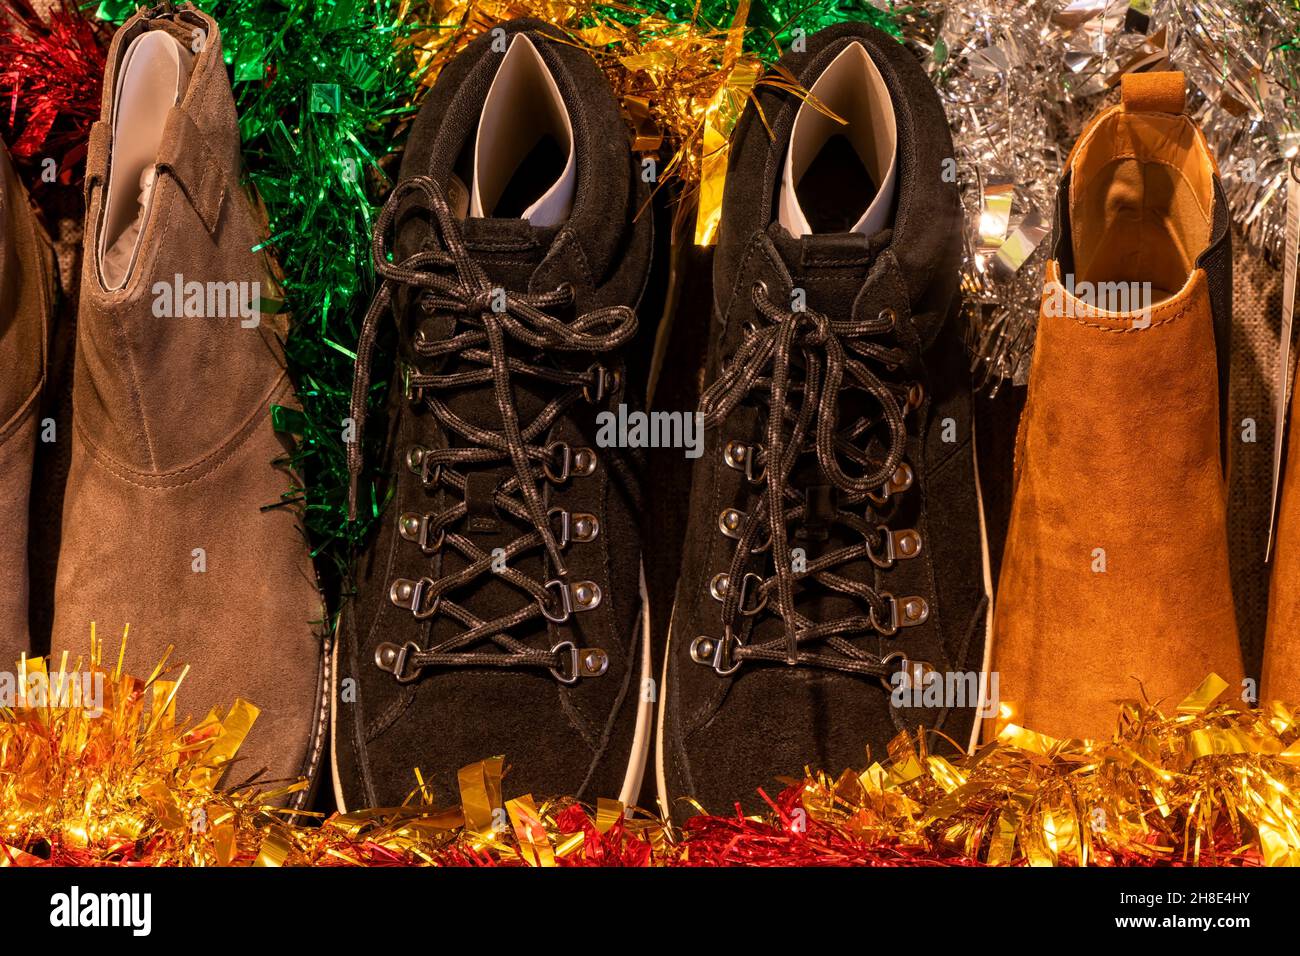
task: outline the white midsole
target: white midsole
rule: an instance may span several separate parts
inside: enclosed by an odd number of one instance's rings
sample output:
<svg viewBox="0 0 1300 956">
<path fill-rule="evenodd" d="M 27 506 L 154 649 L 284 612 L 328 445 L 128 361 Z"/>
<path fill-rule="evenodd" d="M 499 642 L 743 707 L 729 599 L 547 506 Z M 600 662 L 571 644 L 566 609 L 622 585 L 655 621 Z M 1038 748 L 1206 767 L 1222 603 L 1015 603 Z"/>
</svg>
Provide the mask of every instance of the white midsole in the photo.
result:
<svg viewBox="0 0 1300 956">
<path fill-rule="evenodd" d="M 348 813 L 343 794 L 337 758 L 337 721 L 338 686 L 340 634 L 342 615 L 340 615 L 333 642 L 333 665 L 331 669 L 330 708 L 330 754 L 332 785 L 338 813 Z"/>
<path fill-rule="evenodd" d="M 638 801 L 649 750 L 651 725 L 656 694 L 651 683 L 652 675 L 651 652 L 651 617 L 649 596 L 642 564 L 640 571 L 639 587 L 642 600 L 642 663 L 637 686 L 631 689 L 639 695 L 637 714 L 630 759 L 619 799 L 625 807 L 631 807 Z"/>
<path fill-rule="evenodd" d="M 984 713 L 987 702 L 986 696 L 989 690 L 992 664 L 994 584 L 992 580 L 991 561 L 984 503 L 979 474 L 975 412 L 972 407 L 971 416 L 972 442 L 972 454 L 979 521 L 983 583 L 988 602 L 985 620 L 985 640 L 979 687 L 979 698 L 972 725 L 971 735 L 968 744 L 968 753 L 974 753 L 979 744 L 983 720 L 980 715 Z"/>
<path fill-rule="evenodd" d="M 651 720 L 655 694 L 647 686 L 652 674 L 651 655 L 651 619 L 649 598 L 642 564 L 640 575 L 639 588 L 642 601 L 641 619 L 642 633 L 642 664 L 637 686 L 629 689 L 639 697 L 632 749 L 619 798 L 625 807 L 631 807 L 638 799 L 649 749 Z M 330 730 L 330 754 L 333 789 L 338 810 L 341 814 L 348 812 L 342 788 L 337 757 L 338 654 L 341 641 L 336 629 L 333 651 L 333 665 L 331 669 Z"/>
<path fill-rule="evenodd" d="M 661 682 L 657 692 L 659 703 L 656 726 L 655 754 L 657 795 L 661 817 L 671 825 L 670 800 L 668 793 L 664 763 L 665 745 L 665 716 L 667 701 L 668 664 L 671 658 L 672 644 L 672 623 L 675 618 L 676 599 L 674 601 L 664 652 L 664 661 L 661 673 Z"/>
</svg>

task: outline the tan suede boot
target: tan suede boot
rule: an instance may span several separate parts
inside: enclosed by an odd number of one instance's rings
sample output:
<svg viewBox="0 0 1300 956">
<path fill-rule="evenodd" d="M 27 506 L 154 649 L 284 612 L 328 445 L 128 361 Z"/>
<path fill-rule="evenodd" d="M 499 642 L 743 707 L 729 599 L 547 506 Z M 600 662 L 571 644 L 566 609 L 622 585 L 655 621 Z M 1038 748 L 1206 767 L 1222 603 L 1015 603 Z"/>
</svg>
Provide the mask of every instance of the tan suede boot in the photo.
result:
<svg viewBox="0 0 1300 956">
<path fill-rule="evenodd" d="M 28 537 L 29 501 L 41 394 L 45 382 L 49 333 L 54 297 L 54 267 L 51 247 L 28 202 L 28 198 L 4 148 L 0 144 L 0 530 L 0 657 L 0 671 L 11 670 L 21 653 L 29 651 L 28 616 Z"/>
<path fill-rule="evenodd" d="M 1016 444 L 1016 487 L 995 612 L 993 667 L 999 672 L 1004 714 L 1016 723 L 1057 737 L 1107 737 L 1115 730 L 1119 699 L 1163 700 L 1171 709 L 1212 671 L 1231 683 L 1243 676 L 1228 572 L 1221 423 L 1231 297 L 1229 220 L 1213 160 L 1199 130 L 1183 114 L 1182 74 L 1125 75 L 1122 105 L 1102 112 L 1078 139 L 1062 183 L 1053 257 L 1048 270 L 1025 410 Z"/>
<path fill-rule="evenodd" d="M 1300 441 L 1296 437 L 1300 390 L 1293 387 L 1289 420 L 1288 452 L 1282 478 L 1270 589 L 1260 695 L 1262 701 L 1277 699 L 1293 704 L 1300 704 Z"/>
<path fill-rule="evenodd" d="M 265 235 L 264 225 L 239 183 L 239 140 L 236 115 L 216 21 L 186 5 L 134 16 L 117 32 L 109 52 L 102 117 L 92 130 L 87 171 L 87 222 L 75 372 L 73 455 L 64 508 L 62 548 L 56 589 L 55 646 L 84 647 L 93 621 L 108 647 L 129 623 L 128 670 L 146 676 L 174 643 L 173 661 L 192 665 L 179 697 L 180 711 L 201 718 L 212 706 L 228 707 L 237 695 L 261 707 L 260 717 L 226 782 L 235 785 L 266 767 L 265 781 L 315 775 L 324 729 L 322 607 L 306 542 L 291 511 L 272 507 L 295 479 L 274 463 L 287 453 L 269 418 L 270 406 L 295 401 L 282 354 L 283 318 L 259 314 L 259 301 L 276 295 L 264 256 L 252 251 Z"/>
</svg>

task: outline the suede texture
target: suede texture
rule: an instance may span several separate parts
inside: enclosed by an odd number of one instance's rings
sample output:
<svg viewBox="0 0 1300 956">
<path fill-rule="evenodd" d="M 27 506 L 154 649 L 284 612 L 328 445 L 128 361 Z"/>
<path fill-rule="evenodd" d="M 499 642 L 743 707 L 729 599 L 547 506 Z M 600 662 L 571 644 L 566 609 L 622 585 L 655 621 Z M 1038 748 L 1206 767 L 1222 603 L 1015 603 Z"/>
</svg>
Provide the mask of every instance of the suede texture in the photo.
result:
<svg viewBox="0 0 1300 956">
<path fill-rule="evenodd" d="M 1300 701 L 1300 451 L 1293 436 L 1288 447 L 1282 479 L 1270 590 L 1260 691 L 1260 700 Z M 1289 418 L 1291 434 L 1295 434 L 1297 415 L 1300 411 L 1300 389 L 1293 389 Z"/>
<path fill-rule="evenodd" d="M 1163 112 L 1143 113 L 1136 106 L 1174 102 L 1169 80 L 1154 92 L 1126 88 L 1125 119 L 1132 129 L 1123 149 L 1112 136 L 1084 132 L 1062 186 L 1055 259 L 1049 262 L 1027 398 L 1016 443 L 1014 500 L 997 597 L 993 654 L 1006 718 L 1052 736 L 1104 738 L 1116 729 L 1115 700 L 1146 698 L 1172 708 L 1212 671 L 1234 684 L 1243 678 L 1228 569 L 1221 398 L 1225 368 L 1231 280 L 1226 209 L 1216 180 L 1186 186 L 1181 197 L 1170 191 L 1134 193 L 1132 142 L 1158 144 L 1160 156 L 1148 159 L 1168 169 L 1213 171 L 1199 132 Z M 1151 281 L 1158 299 L 1147 312 L 1104 311 L 1054 287 L 1081 261 L 1096 262 L 1096 249 L 1078 247 L 1078 242 L 1121 243 L 1134 234 L 1139 222 L 1154 222 L 1152 237 L 1204 236 L 1205 248 L 1188 248 L 1180 241 L 1151 241 L 1121 275 L 1094 272 L 1092 281 Z M 1111 185 L 1074 189 L 1070 180 L 1084 169 L 1112 173 Z M 1080 222 L 1101 213 L 1086 198 L 1095 187 L 1109 193 L 1102 222 Z M 1187 273 L 1171 295 L 1158 295 L 1180 269 Z M 1104 127 L 1118 115 L 1110 109 L 1095 122 Z"/>
<path fill-rule="evenodd" d="M 959 258 L 960 214 L 955 187 L 944 181 L 941 164 L 952 148 L 942 110 L 920 67 L 902 45 L 862 24 L 844 24 L 810 36 L 806 53 L 786 55 L 782 63 L 807 87 L 848 44 L 859 41 L 876 63 L 890 91 L 898 123 L 899 185 L 891 227 L 871 238 L 843 233 L 792 238 L 773 220 L 781 169 L 799 99 L 766 87 L 757 97 L 772 137 L 752 105 L 745 109 L 732 150 L 714 276 L 714 312 L 706 385 L 742 341 L 744 325 L 756 315 L 749 291 L 762 281 L 775 301 L 787 300 L 793 287 L 806 290 L 808 307 L 835 318 L 874 316 L 888 306 L 899 316 L 892 342 L 909 354 L 906 378 L 923 384 L 925 400 L 909 417 L 905 458 L 915 473 L 913 488 L 891 502 L 890 529 L 915 528 L 923 541 L 920 555 L 882 571 L 863 559 L 844 565 L 837 573 L 897 596 L 924 596 L 931 612 L 926 622 L 891 636 L 854 635 L 854 646 L 879 656 L 899 651 L 940 671 L 979 670 L 984 648 L 986 608 L 973 463 L 969 378 L 953 315 Z M 972 725 L 972 708 L 893 707 L 889 691 L 873 678 L 808 667 L 750 663 L 728 678 L 691 659 L 689 646 L 698 635 L 721 637 L 721 603 L 708 591 L 711 578 L 729 566 L 736 544 L 718 530 L 719 513 L 729 506 L 748 513 L 758 502 L 762 488 L 723 462 L 727 441 L 762 442 L 766 411 L 746 402 L 707 435 L 703 457 L 695 464 L 686 544 L 669 639 L 660 741 L 661 797 L 679 822 L 694 813 L 690 797 L 712 812 L 730 813 L 734 799 L 749 813 L 764 806 L 757 789 L 779 790 L 778 775 L 798 776 L 809 762 L 835 773 L 879 757 L 900 730 L 938 729 L 964 746 Z M 850 611 L 847 598 L 809 593 L 796 599 L 814 621 L 841 617 Z M 755 640 L 782 634 L 780 618 L 766 614 L 751 626 Z M 771 557 L 765 554 L 751 556 L 748 570 L 771 575 Z M 940 752 L 950 745 L 932 734 L 928 741 Z M 952 440 L 944 440 L 944 420 L 950 420 Z"/>
<path fill-rule="evenodd" d="M 51 246 L 31 208 L 26 194 L 4 148 L 0 144 L 0 490 L 0 583 L 0 671 L 13 669 L 21 654 L 31 652 L 29 633 L 28 513 L 41 399 L 46 377 L 49 339 L 54 302 L 54 266 Z"/>
<path fill-rule="evenodd" d="M 156 315 L 157 283 L 172 285 L 178 273 L 186 283 L 259 283 L 263 301 L 279 297 L 271 265 L 254 247 L 265 237 L 265 223 L 241 187 L 236 115 L 216 22 L 187 4 L 151 20 L 138 13 L 117 32 L 109 52 L 102 116 L 92 135 L 87 178 L 87 210 L 73 400 L 73 451 L 64 504 L 61 554 L 55 593 L 54 649 L 85 650 L 92 625 L 110 650 L 128 624 L 127 671 L 148 675 L 174 643 L 171 664 L 191 664 L 178 699 L 180 713 L 199 717 L 242 696 L 262 712 L 224 781 L 315 779 L 327 728 L 323 609 L 306 540 L 291 509 L 274 506 L 298 480 L 277 463 L 287 455 L 288 441 L 273 430 L 270 406 L 296 404 L 280 346 L 286 317 L 262 314 L 256 327 L 244 327 L 240 314 Z M 133 274 L 120 292 L 106 292 L 96 263 L 104 188 L 109 169 L 115 76 L 124 49 L 142 30 L 166 30 L 188 44 L 198 29 L 207 35 L 181 103 L 170 113 L 160 152 L 157 184 Z M 290 799 L 297 805 L 308 797 L 306 790 Z"/>
<path fill-rule="evenodd" d="M 426 669 L 414 683 L 402 684 L 373 660 L 379 643 L 434 645 L 465 629 L 445 613 L 423 622 L 390 601 L 390 582 L 446 574 L 465 566 L 450 547 L 430 556 L 397 532 L 400 515 L 442 512 L 456 503 L 444 488 L 431 494 L 404 462 L 411 446 L 445 447 L 451 439 L 423 403 L 406 401 L 399 386 L 390 391 L 385 462 L 392 493 L 376 535 L 358 559 L 356 597 L 345 602 L 340 626 L 339 677 L 355 679 L 356 700 L 335 700 L 335 761 L 342 801 L 349 807 L 399 804 L 413 790 L 419 767 L 430 798 L 443 803 L 457 798 L 457 768 L 494 755 L 506 756 L 505 796 L 567 793 L 590 799 L 618 796 L 638 755 L 631 752 L 643 663 L 640 588 L 640 456 L 620 448 L 597 448 L 596 414 L 624 402 L 636 409 L 639 391 L 624 373 L 622 384 L 600 404 L 578 402 L 551 426 L 545 441 L 561 440 L 597 451 L 594 473 L 543 485 L 547 506 L 596 515 L 601 529 L 593 541 L 571 543 L 563 552 L 572 580 L 594 581 L 603 592 L 600 605 L 557 624 L 538 619 L 510 630 L 513 637 L 543 649 L 565 640 L 605 650 L 610 661 L 606 673 L 566 687 L 543 669 L 466 666 Z M 577 313 L 605 305 L 639 305 L 649 275 L 653 232 L 650 216 L 633 221 L 649 192 L 636 174 L 615 100 L 594 62 L 539 21 L 517 20 L 503 26 L 508 37 L 526 31 L 554 78 L 572 120 L 577 171 L 574 206 L 567 222 L 543 229 L 517 219 L 466 219 L 462 225 L 467 248 L 492 281 L 512 290 L 541 291 L 572 283 Z M 447 65 L 421 107 L 406 148 L 401 178 L 427 174 L 444 186 L 468 163 L 482 105 L 501 58 L 485 35 Z M 454 592 L 454 600 L 483 620 L 515 612 L 530 599 L 521 590 L 488 573 Z M 433 337 L 455 333 L 448 323 L 420 316 L 403 290 L 395 306 L 403 359 L 419 367 L 430 363 L 408 351 L 417 324 Z M 489 430 L 503 427 L 490 389 L 447 391 L 444 398 L 457 413 Z M 521 422 L 528 423 L 556 391 L 520 375 L 511 384 Z M 528 532 L 524 523 L 498 514 L 502 525 L 494 532 L 460 522 L 457 530 L 488 550 Z M 398 222 L 397 256 L 407 257 L 429 241 L 428 220 L 415 208 Z M 540 549 L 511 558 L 510 567 L 543 582 L 552 575 Z M 596 359 L 609 369 L 626 370 L 623 354 L 579 356 L 582 369 Z M 509 465 L 477 470 L 489 487 L 513 473 Z M 548 359 L 568 368 L 575 357 L 559 354 Z"/>
</svg>

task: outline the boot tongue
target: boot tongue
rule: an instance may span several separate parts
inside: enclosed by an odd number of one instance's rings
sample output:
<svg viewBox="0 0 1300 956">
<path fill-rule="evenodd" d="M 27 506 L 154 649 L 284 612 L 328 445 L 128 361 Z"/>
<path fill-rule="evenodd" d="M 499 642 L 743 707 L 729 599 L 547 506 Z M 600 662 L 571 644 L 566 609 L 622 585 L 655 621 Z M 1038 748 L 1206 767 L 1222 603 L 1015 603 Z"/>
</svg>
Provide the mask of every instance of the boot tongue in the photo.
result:
<svg viewBox="0 0 1300 956">
<path fill-rule="evenodd" d="M 876 259 L 888 246 L 893 232 L 887 228 L 867 237 L 857 233 L 812 234 L 795 238 L 775 222 L 768 235 L 790 274 L 794 289 L 803 291 L 806 307 L 837 321 L 847 319 Z M 862 541 L 849 529 L 831 521 L 842 497 L 823 470 L 812 452 L 800 456 L 789 476 L 788 484 L 799 491 L 805 502 L 805 517 L 788 525 L 790 548 L 801 549 L 807 559 Z M 795 604 L 800 612 L 816 620 L 829 620 L 864 612 L 857 602 L 818 586 L 801 588 Z M 839 398 L 839 422 L 845 428 L 861 415 L 879 416 L 879 408 L 874 399 L 857 389 L 842 389 Z M 874 585 L 877 579 L 871 563 L 861 559 L 835 568 L 835 572 Z M 773 616 L 760 622 L 757 636 L 760 640 L 780 636 L 783 625 Z M 874 454 L 884 455 L 879 435 L 873 432 L 868 439 Z M 858 466 L 840 462 L 853 473 Z"/>
<path fill-rule="evenodd" d="M 527 292 L 533 274 L 549 251 L 559 230 L 559 226 L 535 226 L 526 219 L 512 218 L 486 218 L 471 217 L 461 220 L 462 233 L 466 246 L 491 281 L 510 291 Z"/>
<path fill-rule="evenodd" d="M 461 236 L 471 257 L 493 286 L 515 294 L 547 290 L 530 288 L 530 282 L 551 249 L 560 226 L 539 227 L 519 218 L 467 217 L 460 222 Z M 498 461 L 489 466 L 468 465 L 458 468 L 465 476 L 466 518 L 455 526 L 457 531 L 488 551 L 504 546 L 531 529 L 524 523 L 502 512 L 492 504 L 495 490 L 515 472 L 509 461 Z M 492 381 L 482 384 L 440 391 L 438 395 L 456 415 L 485 430 L 502 433 L 504 424 Z M 488 620 L 519 608 L 527 601 L 515 587 L 487 573 L 470 588 L 457 590 L 455 600 L 472 613 Z M 510 375 L 511 403 L 522 429 L 528 425 L 557 393 L 556 387 L 526 374 Z M 506 335 L 504 341 L 508 356 L 543 367 L 567 360 L 562 354 L 540 352 Z M 432 317 L 434 338 L 447 338 L 481 326 L 479 318 L 447 316 Z M 544 581 L 549 569 L 538 551 L 519 556 L 509 563 L 512 569 Z M 443 640 L 465 629 L 461 624 L 441 614 L 435 619 L 432 640 Z M 482 370 L 485 365 L 453 354 L 441 365 L 440 372 Z M 468 562 L 452 549 L 443 549 L 439 573 L 450 574 L 463 569 Z M 545 621 L 511 633 L 518 639 L 533 643 L 546 642 Z M 454 447 L 470 445 L 464 436 L 448 431 L 447 438 Z M 458 495 L 443 489 L 441 506 L 450 507 Z M 548 314 L 564 319 L 564 310 L 547 309 Z M 472 649 L 491 650 L 490 641 Z M 544 435 L 535 443 L 546 444 Z"/>
<path fill-rule="evenodd" d="M 884 229 L 868 237 L 854 232 L 805 235 L 797 238 L 792 236 L 778 223 L 773 223 L 768 232 L 774 247 L 786 265 L 796 287 L 805 290 L 807 308 L 820 312 L 832 318 L 845 318 L 878 256 L 889 244 L 893 230 Z"/>
<path fill-rule="evenodd" d="M 462 233 L 466 247 L 491 284 L 513 294 L 530 292 L 530 281 L 549 251 L 559 230 L 558 226 L 538 227 L 521 218 L 471 218 L 462 221 Z M 501 429 L 501 414 L 495 401 L 493 386 L 489 385 L 459 389 L 445 393 L 443 397 L 454 412 L 481 427 L 497 431 Z M 533 378 L 515 375 L 511 379 L 516 408 L 521 422 L 526 425 L 553 396 L 553 388 Z M 531 348 L 506 336 L 506 349 L 510 355 L 536 364 L 551 364 L 556 360 L 554 355 L 539 355 Z M 450 336 L 466 330 L 466 319 L 445 317 L 434 320 L 445 325 L 435 330 L 438 336 Z"/>
</svg>

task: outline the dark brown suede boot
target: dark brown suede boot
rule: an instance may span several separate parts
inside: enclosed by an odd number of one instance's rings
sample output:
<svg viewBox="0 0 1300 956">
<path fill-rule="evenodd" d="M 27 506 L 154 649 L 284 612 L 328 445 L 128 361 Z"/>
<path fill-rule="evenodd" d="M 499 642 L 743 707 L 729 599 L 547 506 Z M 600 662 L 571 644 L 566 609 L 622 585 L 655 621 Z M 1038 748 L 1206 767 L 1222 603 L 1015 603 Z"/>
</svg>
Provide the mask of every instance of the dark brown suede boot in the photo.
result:
<svg viewBox="0 0 1300 956">
<path fill-rule="evenodd" d="M 112 642 L 128 623 L 127 669 L 146 676 L 174 643 L 172 661 L 191 665 L 179 698 L 181 711 L 198 717 L 241 696 L 261 708 L 261 715 L 225 782 L 236 785 L 264 768 L 268 782 L 316 774 L 324 730 L 322 607 L 306 541 L 291 511 L 273 506 L 295 480 L 275 463 L 287 453 L 270 420 L 270 406 L 295 402 L 282 355 L 283 317 L 261 314 L 260 302 L 276 294 L 265 257 L 254 250 L 265 236 L 265 225 L 241 187 L 237 119 L 216 21 L 186 5 L 137 14 L 117 32 L 108 55 L 102 118 L 92 130 L 86 180 L 87 222 L 75 372 L 73 454 L 64 507 L 62 548 L 56 590 L 54 647 L 84 647 L 94 621 L 102 638 Z"/>
<path fill-rule="evenodd" d="M 4 148 L 0 145 L 0 530 L 0 654 L 0 670 L 10 670 L 22 652 L 29 650 L 27 549 L 29 496 L 38 423 L 38 411 L 46 372 L 48 335 L 54 296 L 53 256 L 49 241 L 35 218 L 25 192 Z"/>
<path fill-rule="evenodd" d="M 417 786 L 435 804 L 457 798 L 457 768 L 502 753 L 509 761 L 503 794 L 637 800 L 649 742 L 652 700 L 648 617 L 640 584 L 641 450 L 605 427 L 613 416 L 638 411 L 625 357 L 632 349 L 642 294 L 650 282 L 652 224 L 635 213 L 648 200 L 648 187 L 638 178 L 617 104 L 591 57 L 539 21 L 521 19 L 504 26 L 501 45 L 485 34 L 447 65 L 423 103 L 406 145 L 400 179 L 376 224 L 375 265 L 383 284 L 362 327 L 353 397 L 357 425 L 364 420 L 372 347 L 382 323 L 396 321 L 402 363 L 389 394 L 389 438 L 383 460 L 391 495 L 376 533 L 356 562 L 357 593 L 342 609 L 338 636 L 333 750 L 337 800 L 348 809 L 402 804 Z M 351 446 L 354 474 L 360 473 L 360 440 Z"/>
</svg>

